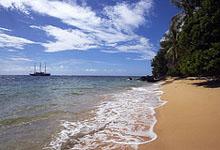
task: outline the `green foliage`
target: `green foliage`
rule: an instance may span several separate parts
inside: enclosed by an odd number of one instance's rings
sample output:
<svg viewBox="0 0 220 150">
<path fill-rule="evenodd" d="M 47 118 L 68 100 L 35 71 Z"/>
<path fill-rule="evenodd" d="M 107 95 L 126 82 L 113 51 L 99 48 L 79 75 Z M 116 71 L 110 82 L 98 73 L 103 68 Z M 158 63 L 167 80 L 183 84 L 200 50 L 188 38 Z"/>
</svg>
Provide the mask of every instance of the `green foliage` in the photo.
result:
<svg viewBox="0 0 220 150">
<path fill-rule="evenodd" d="M 192 11 L 197 7 L 201 5 L 202 0 L 171 0 L 172 3 L 179 8 L 183 9 L 184 10 L 186 14 L 190 14 L 194 12 Z"/>
<path fill-rule="evenodd" d="M 180 72 L 185 75 L 196 76 L 218 76 L 220 72 L 220 43 L 216 43 L 212 48 L 205 50 L 198 50 L 193 52 L 190 57 L 186 57 L 185 60 L 184 58 L 180 64 Z"/>
<path fill-rule="evenodd" d="M 152 72 L 154 77 L 158 78 L 166 75 L 167 69 L 166 65 L 167 63 L 166 59 L 165 58 L 166 51 L 163 49 L 161 49 L 155 57 L 152 62 L 153 71 Z"/>
<path fill-rule="evenodd" d="M 153 71 L 153 75 L 156 77 L 160 77 L 161 75 L 182 76 L 220 76 L 220 11 L 219 7 L 220 5 L 220 1 L 214 0 L 171 0 L 174 4 L 183 10 L 183 13 L 177 15 L 172 18 L 171 26 L 169 32 L 166 36 L 165 41 L 160 42 L 161 48 L 157 55 L 154 59 L 152 63 Z M 185 16 L 184 18 L 181 16 Z"/>
</svg>

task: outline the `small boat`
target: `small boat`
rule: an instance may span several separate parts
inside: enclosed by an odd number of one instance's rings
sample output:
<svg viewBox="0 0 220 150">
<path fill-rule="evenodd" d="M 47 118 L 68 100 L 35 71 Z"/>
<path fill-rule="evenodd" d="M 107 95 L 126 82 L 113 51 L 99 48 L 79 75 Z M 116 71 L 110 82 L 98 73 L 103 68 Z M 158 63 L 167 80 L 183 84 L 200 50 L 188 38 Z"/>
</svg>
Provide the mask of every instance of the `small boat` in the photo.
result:
<svg viewBox="0 0 220 150">
<path fill-rule="evenodd" d="M 36 65 L 34 65 L 34 73 L 30 73 L 30 76 L 50 76 L 51 74 L 46 72 L 47 68 L 46 67 L 46 62 L 45 64 L 45 68 L 43 69 L 45 69 L 43 73 L 41 70 L 41 64 L 40 62 L 39 72 L 36 71 Z"/>
</svg>

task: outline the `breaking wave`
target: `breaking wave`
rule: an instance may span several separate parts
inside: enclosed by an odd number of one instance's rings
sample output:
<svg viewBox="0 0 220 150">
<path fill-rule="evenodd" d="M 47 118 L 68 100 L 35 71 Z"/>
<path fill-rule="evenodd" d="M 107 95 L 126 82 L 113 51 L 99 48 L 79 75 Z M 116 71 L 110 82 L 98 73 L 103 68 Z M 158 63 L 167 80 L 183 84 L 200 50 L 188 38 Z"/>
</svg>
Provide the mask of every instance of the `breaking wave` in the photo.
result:
<svg viewBox="0 0 220 150">
<path fill-rule="evenodd" d="M 63 129 L 50 143 L 45 149 L 57 150 L 66 149 L 82 150 L 97 149 L 107 149 L 128 148 L 134 149 L 138 148 L 138 145 L 150 142 L 156 139 L 157 135 L 153 132 L 153 128 L 157 121 L 154 115 L 155 113 L 154 109 L 161 106 L 167 102 L 160 100 L 160 95 L 163 93 L 160 90 L 160 84 L 151 84 L 151 85 L 140 87 L 134 87 L 125 91 L 112 94 L 107 96 L 108 100 L 107 100 L 99 105 L 96 112 L 95 117 L 86 120 L 75 122 L 64 121 L 66 120 L 61 121 L 61 125 Z"/>
</svg>

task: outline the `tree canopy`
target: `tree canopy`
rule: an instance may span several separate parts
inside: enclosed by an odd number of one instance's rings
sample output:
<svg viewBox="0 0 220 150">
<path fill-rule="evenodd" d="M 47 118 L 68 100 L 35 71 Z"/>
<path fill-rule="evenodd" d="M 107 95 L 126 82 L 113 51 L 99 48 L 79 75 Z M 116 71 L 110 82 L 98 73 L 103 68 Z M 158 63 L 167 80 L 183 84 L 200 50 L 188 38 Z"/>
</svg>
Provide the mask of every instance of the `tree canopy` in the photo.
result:
<svg viewBox="0 0 220 150">
<path fill-rule="evenodd" d="M 176 76 L 220 76 L 220 8 L 220 0 L 170 0 L 173 4 L 183 11 L 172 18 L 170 27 L 168 32 L 164 34 L 164 36 L 160 43 L 160 49 L 155 57 L 152 62 L 153 71 L 152 72 L 155 78 L 167 75 Z"/>
</svg>

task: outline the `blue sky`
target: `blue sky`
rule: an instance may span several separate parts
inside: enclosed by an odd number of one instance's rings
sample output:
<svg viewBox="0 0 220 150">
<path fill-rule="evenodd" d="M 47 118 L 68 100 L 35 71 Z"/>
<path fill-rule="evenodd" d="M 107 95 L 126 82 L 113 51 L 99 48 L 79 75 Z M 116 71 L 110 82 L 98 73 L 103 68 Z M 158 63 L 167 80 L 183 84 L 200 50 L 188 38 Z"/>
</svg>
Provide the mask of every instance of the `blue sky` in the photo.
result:
<svg viewBox="0 0 220 150">
<path fill-rule="evenodd" d="M 48 66 L 48 71 L 53 74 L 66 75 L 145 75 L 151 73 L 151 60 L 155 55 L 159 47 L 159 42 L 163 35 L 167 31 L 171 17 L 175 15 L 178 11 L 175 7 L 171 5 L 169 0 L 75 0 L 0 0 L 0 74 L 27 74 L 33 71 L 33 64 L 41 62 L 46 62 Z"/>
</svg>

